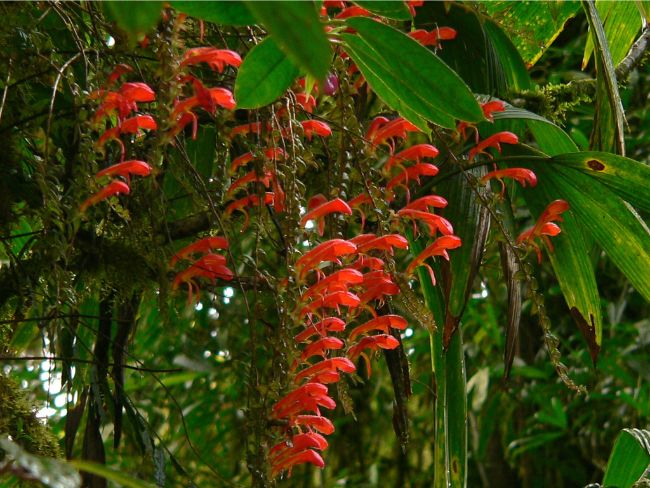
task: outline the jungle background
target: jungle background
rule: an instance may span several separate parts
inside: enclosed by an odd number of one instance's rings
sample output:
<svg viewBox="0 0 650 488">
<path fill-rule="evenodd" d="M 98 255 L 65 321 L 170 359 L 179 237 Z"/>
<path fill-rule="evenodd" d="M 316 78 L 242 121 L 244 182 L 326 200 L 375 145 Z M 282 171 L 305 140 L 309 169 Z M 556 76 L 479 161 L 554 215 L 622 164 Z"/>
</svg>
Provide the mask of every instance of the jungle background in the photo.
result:
<svg viewBox="0 0 650 488">
<path fill-rule="evenodd" d="M 105 477 L 123 486 L 277 486 L 433 487 L 436 428 L 434 420 L 435 387 L 429 331 L 413 319 L 401 334 L 403 355 L 407 359 L 412 393 L 407 400 L 408 443 L 394 429 L 395 392 L 384 354 L 373 360 L 371 378 L 364 373 L 337 389 L 337 400 L 347 406 L 328 413 L 337 427 L 324 454 L 325 470 L 297 465 L 291 478 L 271 480 L 255 471 L 266 466 L 263 452 L 276 432 L 264 422 L 266 409 L 285 387 L 286 366 L 295 354 L 282 327 L 283 292 L 269 293 L 264 284 L 285 276 L 281 239 L 308 240 L 296 223 L 251 210 L 251 227 L 242 233 L 242 218 L 224 214 L 227 169 L 235 156 L 262 146 L 253 138 L 234 146 L 228 132 L 239 124 L 270 119 L 294 97 L 282 94 L 260 107 L 199 113 L 197 139 L 189 128 L 170 137 L 172 107 L 182 88 L 176 76 L 185 49 L 201 46 L 228 47 L 244 56 L 266 35 L 258 16 L 228 23 L 240 2 L 139 2 L 1 2 L 0 7 L 0 161 L 0 437 L 0 486 L 79 486 L 64 458 L 79 460 L 85 486 L 106 486 Z M 572 487 L 600 483 L 617 436 L 626 428 L 650 428 L 650 307 L 647 300 L 593 238 L 585 248 L 597 282 L 603 337 L 596 356 L 573 318 L 547 252 L 540 264 L 532 253 L 526 256 L 532 281 L 525 281 L 515 356 L 508 380 L 504 378 L 505 330 L 512 315 L 499 249 L 503 241 L 492 227 L 462 315 L 462 354 L 465 358 L 468 437 L 466 487 Z M 625 116 L 624 155 L 647 167 L 650 162 L 650 123 L 647 2 L 428 2 L 416 8 L 415 20 L 385 19 L 405 32 L 416 28 L 453 27 L 458 37 L 431 48 L 477 94 L 496 97 L 562 128 L 580 152 L 595 149 L 621 154 L 615 143 L 598 142 L 603 106 L 599 50 L 590 36 L 588 6 L 596 7 L 605 28 Z M 90 94 L 107 86 L 107 77 L 120 62 L 133 68 L 127 79 L 149 83 L 157 100 L 139 109 L 159 119 L 158 131 L 124 140 L 129 158 L 148 161 L 155 169 L 152 178 L 132 178 L 131 194 L 79 211 L 79 204 L 100 188 L 92 175 L 120 158 L 118 145 L 96 146 L 100 131 L 93 118 L 99 102 Z M 286 176 L 288 201 L 304 208 L 305 196 L 351 185 L 356 177 L 344 158 L 373 160 L 352 138 L 341 137 L 331 144 L 316 139 L 299 144 L 300 169 Z M 178 248 L 206 235 L 227 235 L 239 268 L 235 282 L 202 282 L 198 302 L 188 298 L 187 287 L 173 288 L 174 273 L 167 264 Z M 319 94 L 319 120 L 330 121 L 335 133 L 360 132 L 376 114 L 393 114 L 369 89 L 355 87 L 344 58 L 337 54 L 327 62 L 339 85 L 330 96 Z M 208 86 L 225 86 L 237 94 L 235 68 L 217 72 L 203 65 L 192 72 Z M 544 298 L 546 317 L 562 358 L 552 360 L 535 304 L 527 291 L 532 285 Z M 507 184 L 518 227 L 535 220 L 519 190 Z M 527 130 L 525 117 L 509 126 L 532 148 L 543 147 Z M 292 69 L 291 89 L 298 93 L 302 66 Z M 637 41 L 629 67 L 620 64 Z M 649 212 L 628 199 L 647 222 Z M 340 223 L 327 221 L 333 238 Z M 560 361 L 570 380 L 557 372 Z M 326 10 L 333 19 L 338 6 Z M 648 279 L 649 267 L 638 271 Z"/>
</svg>

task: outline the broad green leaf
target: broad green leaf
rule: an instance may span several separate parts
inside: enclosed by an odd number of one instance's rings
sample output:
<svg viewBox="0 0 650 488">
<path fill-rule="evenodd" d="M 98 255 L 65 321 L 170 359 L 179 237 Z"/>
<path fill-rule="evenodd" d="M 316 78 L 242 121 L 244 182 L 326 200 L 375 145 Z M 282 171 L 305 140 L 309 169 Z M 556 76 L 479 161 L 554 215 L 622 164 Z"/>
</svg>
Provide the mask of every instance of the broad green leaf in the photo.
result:
<svg viewBox="0 0 650 488">
<path fill-rule="evenodd" d="M 437 25 L 451 27 L 459 33 L 455 39 L 443 41 L 442 48 L 434 51 L 450 68 L 454 70 L 475 93 L 487 93 L 503 96 L 511 89 L 525 89 L 530 87 L 530 79 L 523 61 L 512 43 L 498 25 L 477 11 L 459 3 L 428 2 L 426 7 L 419 10 L 415 20 L 416 26 L 429 29 Z M 471 63 L 466 61 L 471 58 Z"/>
<path fill-rule="evenodd" d="M 594 271 L 589 255 L 589 248 L 586 244 L 582 222 L 575 209 L 580 203 L 581 196 L 575 194 L 575 190 L 568 192 L 559 190 L 558 186 L 562 178 L 549 165 L 548 159 L 540 158 L 524 162 L 525 157 L 514 161 L 510 166 L 523 166 L 532 169 L 538 176 L 537 187 L 524 189 L 521 191 L 535 218 L 540 215 L 549 203 L 559 198 L 566 200 L 571 206 L 571 210 L 563 215 L 563 221 L 560 225 L 562 231 L 559 235 L 552 238 L 554 250 L 548 254 L 565 299 L 574 319 L 588 344 L 593 360 L 596 359 L 602 343 L 602 319 L 599 295 Z"/>
<path fill-rule="evenodd" d="M 546 154 L 553 156 L 553 155 L 577 151 L 578 148 L 568 134 L 558 126 L 547 119 L 532 112 L 506 104 L 506 110 L 502 112 L 496 112 L 492 114 L 495 120 L 495 127 L 499 125 L 498 121 L 503 120 L 523 120 L 531 131 L 541 150 Z"/>
<path fill-rule="evenodd" d="M 139 479 L 130 476 L 121 471 L 114 470 L 103 465 L 92 462 L 79 459 L 74 459 L 67 462 L 72 466 L 79 470 L 105 478 L 107 480 L 127 488 L 154 488 L 154 485 Z"/>
<path fill-rule="evenodd" d="M 596 47 L 596 66 L 598 75 L 596 82 L 596 102 L 592 142 L 594 149 L 625 155 L 624 132 L 624 126 L 625 120 L 623 108 L 618 89 L 618 85 L 612 58 L 602 23 L 592 0 L 583 0 L 583 5 L 590 28 L 590 35 Z"/>
<path fill-rule="evenodd" d="M 371 12 L 386 18 L 401 20 L 409 20 L 411 17 L 410 11 L 404 1 L 396 0 L 374 1 L 362 0 L 358 0 L 353 2 Z"/>
<path fill-rule="evenodd" d="M 156 26 L 160 19 L 163 6 L 163 1 L 142 1 L 134 2 L 106 1 L 101 3 L 109 17 L 116 22 L 119 27 L 129 34 L 132 41 L 138 40 L 142 36 L 146 34 Z"/>
<path fill-rule="evenodd" d="M 517 2 L 503 0 L 499 1 L 486 2 L 481 5 L 504 30 L 517 48 L 527 66 L 533 66 L 562 31 L 566 22 L 577 14 L 580 8 L 580 3 L 571 1 L 555 2 L 523 1 Z"/>
<path fill-rule="evenodd" d="M 371 46 L 358 36 L 347 34 L 343 34 L 346 50 L 356 64 L 371 88 L 388 106 L 397 111 L 404 117 L 425 132 L 429 131 L 426 121 L 420 112 L 428 113 L 430 118 L 435 117 L 439 126 L 450 128 L 455 126 L 454 120 L 446 114 L 427 105 L 425 101 L 418 97 L 401 78 L 394 76 L 390 69 L 383 65 L 381 58 Z"/>
<path fill-rule="evenodd" d="M 258 22 L 262 23 L 277 44 L 295 64 L 319 80 L 324 79 L 330 66 L 331 60 L 330 46 L 324 31 L 324 26 L 320 20 L 313 2 L 309 1 L 300 2 L 282 1 L 273 2 L 247 1 L 246 5 L 256 18 Z"/>
<path fill-rule="evenodd" d="M 485 32 L 497 57 L 498 62 L 500 65 L 501 71 L 506 79 L 506 86 L 511 89 L 520 90 L 530 89 L 531 84 L 531 80 L 521 56 L 512 42 L 496 23 L 487 20 L 484 24 Z"/>
<path fill-rule="evenodd" d="M 384 64 L 398 77 L 403 79 L 405 83 L 432 107 L 456 119 L 474 122 L 483 120 L 482 110 L 471 91 L 460 77 L 432 52 L 399 30 L 369 18 L 355 17 L 346 21 L 384 60 Z M 433 122 L 437 122 L 423 113 L 424 117 Z"/>
<path fill-rule="evenodd" d="M 599 15 L 603 22 L 606 38 L 607 38 L 613 63 L 617 65 L 626 55 L 641 27 L 641 18 L 636 3 L 638 2 L 617 2 L 598 0 L 596 5 Z M 592 37 L 588 36 L 585 47 L 585 51 L 582 63 L 582 68 L 585 69 L 593 52 L 594 45 Z"/>
<path fill-rule="evenodd" d="M 650 212 L 650 191 L 648 191 L 648 185 L 650 181 L 650 166 L 627 158 L 609 153 L 597 152 L 579 152 L 581 153 L 563 154 L 550 158 L 552 163 L 577 169 L 584 173 L 596 178 L 629 203 L 643 211 Z"/>
<path fill-rule="evenodd" d="M 644 473 L 650 464 L 650 431 L 638 429 L 623 429 L 617 438 L 609 458 L 603 481 L 603 487 L 630 488 Z"/>
<path fill-rule="evenodd" d="M 552 172 L 558 175 L 555 181 L 558 191 L 565 195 L 581 225 L 590 232 L 619 269 L 624 273 L 634 287 L 650 303 L 650 283 L 647 272 L 650 267 L 650 230 L 632 208 L 606 186 L 594 178 L 572 169 L 555 167 Z"/>
<path fill-rule="evenodd" d="M 231 0 L 225 1 L 221 0 L 205 1 L 181 1 L 178 0 L 170 2 L 173 8 L 194 17 L 219 24 L 239 26 L 245 26 L 255 24 L 255 18 L 242 1 Z"/>
<path fill-rule="evenodd" d="M 298 70 L 291 60 L 279 49 L 273 38 L 269 37 L 256 46 L 248 53 L 239 69 L 235 84 L 235 98 L 237 102 L 237 108 L 251 109 L 260 107 L 271 103 L 284 94 L 287 89 L 299 74 Z"/>
</svg>

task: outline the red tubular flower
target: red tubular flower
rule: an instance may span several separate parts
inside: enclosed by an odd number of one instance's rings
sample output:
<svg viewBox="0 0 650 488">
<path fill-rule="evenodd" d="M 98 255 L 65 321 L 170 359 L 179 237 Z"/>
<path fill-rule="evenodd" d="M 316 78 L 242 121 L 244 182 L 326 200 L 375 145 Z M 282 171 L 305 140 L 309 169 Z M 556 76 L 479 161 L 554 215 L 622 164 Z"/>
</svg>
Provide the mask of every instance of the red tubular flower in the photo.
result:
<svg viewBox="0 0 650 488">
<path fill-rule="evenodd" d="M 121 85 L 119 92 L 126 100 L 132 102 L 143 102 L 143 103 L 156 101 L 155 93 L 146 83 L 140 82 L 128 82 Z"/>
<path fill-rule="evenodd" d="M 429 207 L 438 208 L 445 208 L 448 204 L 447 200 L 441 196 L 433 195 L 428 195 L 423 197 L 422 197 L 415 200 L 404 207 L 406 209 L 419 210 L 424 211 L 428 211 Z"/>
<path fill-rule="evenodd" d="M 202 253 L 208 253 L 215 249 L 227 249 L 229 246 L 228 242 L 225 237 L 211 236 L 210 237 L 206 237 L 194 242 L 178 251 L 172 258 L 168 266 L 172 267 L 181 259 L 186 259 L 195 254 Z"/>
<path fill-rule="evenodd" d="M 128 72 L 132 72 L 133 68 L 128 65 L 124 64 L 118 64 L 113 70 L 110 74 L 107 79 L 107 85 L 109 86 L 116 82 L 121 76 Z"/>
<path fill-rule="evenodd" d="M 308 345 L 303 351 L 300 357 L 300 362 L 304 362 L 314 356 L 318 355 L 325 359 L 326 357 L 326 351 L 333 350 L 338 350 L 343 348 L 344 342 L 340 339 L 333 337 L 324 337 Z"/>
<path fill-rule="evenodd" d="M 480 142 L 473 148 L 469 152 L 468 158 L 471 160 L 478 154 L 485 153 L 487 148 L 491 147 L 497 149 L 498 152 L 501 152 L 501 143 L 512 144 L 518 144 L 518 137 L 511 132 L 504 131 L 495 134 Z"/>
<path fill-rule="evenodd" d="M 317 467 L 322 468 L 324 467 L 324 462 L 321 456 L 316 451 L 309 449 L 307 449 L 292 455 L 283 459 L 281 463 L 276 464 L 272 466 L 271 476 L 274 477 L 284 470 L 291 472 L 293 466 L 300 464 L 309 463 Z"/>
<path fill-rule="evenodd" d="M 231 139 L 238 135 L 248 135 L 250 132 L 259 136 L 262 132 L 262 127 L 261 122 L 256 122 L 254 123 L 245 124 L 234 127 L 231 131 L 229 136 Z M 269 123 L 267 123 L 266 128 L 267 132 L 271 130 L 271 127 Z"/>
<path fill-rule="evenodd" d="M 406 329 L 408 323 L 402 316 L 389 314 L 387 315 L 379 316 L 354 328 L 350 333 L 348 340 L 350 342 L 354 342 L 358 336 L 368 333 L 368 332 L 377 330 L 383 332 L 384 334 L 388 334 L 390 328 L 401 330 Z"/>
<path fill-rule="evenodd" d="M 310 94 L 303 93 L 299 93 L 295 95 L 296 97 L 296 101 L 307 113 L 312 113 L 316 105 L 316 99 Z"/>
<path fill-rule="evenodd" d="M 381 334 L 364 337 L 358 343 L 350 348 L 347 354 L 349 359 L 353 361 L 357 359 L 362 352 L 366 349 L 376 350 L 380 348 L 383 349 L 396 349 L 399 345 L 399 341 L 391 335 L 387 334 Z"/>
<path fill-rule="evenodd" d="M 274 458 L 280 456 L 289 449 L 297 449 L 302 450 L 308 448 L 315 448 L 321 450 L 326 450 L 328 446 L 328 443 L 322 435 L 314 432 L 307 432 L 309 433 L 298 434 L 293 436 L 289 439 L 281 442 L 272 447 L 269 452 L 269 458 L 273 459 Z"/>
<path fill-rule="evenodd" d="M 425 30 L 421 29 L 410 32 L 408 35 L 424 46 L 431 46 L 438 47 L 441 40 L 452 40 L 456 38 L 457 32 L 455 29 L 448 27 L 439 27 L 428 32 Z"/>
<path fill-rule="evenodd" d="M 425 157 L 434 158 L 438 156 L 439 150 L 431 144 L 418 144 L 410 147 L 389 158 L 384 167 L 384 171 L 388 172 L 396 165 L 401 165 L 402 162 L 409 161 L 415 161 L 416 163 L 420 163 L 420 159 Z"/>
<path fill-rule="evenodd" d="M 226 193 L 227 196 L 232 196 L 238 189 L 247 184 L 253 182 L 258 182 L 263 184 L 268 189 L 274 176 L 272 172 L 268 171 L 264 171 L 263 175 L 258 175 L 257 170 L 251 170 L 250 172 L 236 180 L 231 184 Z"/>
<path fill-rule="evenodd" d="M 354 365 L 348 358 L 342 357 L 337 357 L 333 358 L 327 359 L 308 367 L 297 374 L 293 382 L 297 384 L 305 379 L 309 380 L 311 378 L 324 372 L 337 371 L 339 370 L 344 372 L 351 373 L 356 371 L 356 367 Z"/>
<path fill-rule="evenodd" d="M 195 280 L 198 278 L 208 278 L 213 284 L 217 278 L 227 281 L 232 280 L 234 276 L 231 270 L 225 265 L 226 261 L 225 257 L 217 254 L 206 254 L 200 258 L 186 269 L 177 274 L 172 284 L 172 289 L 177 290 L 181 284 L 186 283 L 188 287 L 188 303 L 192 303 L 193 292 L 196 287 L 197 302 L 199 297 L 199 287 Z"/>
<path fill-rule="evenodd" d="M 303 216 L 300 222 L 300 224 L 303 228 L 310 219 L 318 222 L 318 232 L 321 237 L 323 235 L 325 222 L 324 217 L 329 214 L 337 212 L 348 215 L 352 215 L 352 210 L 345 201 L 339 198 L 335 198 L 335 199 L 321 204 L 314 208 Z"/>
<path fill-rule="evenodd" d="M 379 300 L 380 305 L 384 303 L 384 297 L 387 295 L 398 295 L 401 289 L 393 282 L 380 282 L 367 288 L 367 290 L 360 295 L 360 302 L 365 305 L 374 300 Z"/>
<path fill-rule="evenodd" d="M 345 8 L 339 13 L 334 18 L 342 20 L 352 17 L 359 16 L 369 16 L 372 14 L 367 10 L 359 6 L 352 6 Z"/>
<path fill-rule="evenodd" d="M 309 141 L 311 141 L 314 133 L 319 136 L 323 137 L 327 137 L 331 135 L 332 131 L 328 124 L 324 122 L 317 120 L 309 119 L 311 120 L 300 121 L 303 128 L 305 135 Z"/>
<path fill-rule="evenodd" d="M 315 296 L 321 295 L 321 292 L 325 291 L 329 292 L 341 290 L 347 290 L 348 286 L 361 283 L 363 282 L 363 274 L 357 270 L 350 268 L 346 268 L 337 271 L 320 280 L 310 287 L 301 297 L 302 302 Z"/>
<path fill-rule="evenodd" d="M 451 235 L 454 231 L 452 224 L 447 220 L 442 217 L 429 212 L 406 208 L 405 208 L 398 211 L 398 216 L 404 218 L 412 219 L 414 222 L 418 220 L 425 224 L 429 231 L 429 235 L 432 236 L 438 231 L 444 235 Z"/>
<path fill-rule="evenodd" d="M 310 404 L 314 401 L 322 403 L 325 408 L 331 409 L 335 408 L 335 403 L 328 395 L 328 388 L 324 385 L 319 383 L 311 382 L 297 388 L 287 394 L 272 407 L 273 415 L 276 418 L 284 418 L 288 416 L 287 412 L 296 410 L 296 405 Z"/>
<path fill-rule="evenodd" d="M 406 2 L 412 17 L 416 17 L 416 13 L 415 8 L 424 5 L 424 0 L 406 0 Z"/>
<path fill-rule="evenodd" d="M 378 131 L 383 127 L 390 122 L 390 119 L 383 116 L 378 116 L 372 121 L 366 133 L 365 137 L 368 142 L 372 143 L 376 136 Z"/>
<path fill-rule="evenodd" d="M 324 308 L 336 309 L 340 313 L 339 307 L 342 305 L 351 308 L 355 308 L 359 306 L 361 302 L 358 296 L 353 293 L 346 291 L 335 291 L 315 300 L 301 309 L 299 314 L 300 318 L 316 313 L 317 310 Z"/>
<path fill-rule="evenodd" d="M 425 263 L 425 260 L 433 256 L 441 256 L 449 261 L 448 249 L 454 249 L 460 247 L 461 243 L 461 239 L 459 237 L 452 235 L 446 235 L 438 238 L 430 245 L 426 248 L 411 262 L 407 268 L 406 273 L 410 275 L 419 266 L 424 266 L 428 269 L 433 285 L 436 284 L 435 276 L 431 267 Z"/>
<path fill-rule="evenodd" d="M 396 186 L 401 186 L 405 189 L 407 196 L 407 201 L 410 201 L 410 192 L 407 185 L 409 180 L 415 180 L 419 185 L 420 181 L 420 176 L 433 176 L 437 175 L 439 170 L 435 165 L 427 163 L 419 163 L 407 168 L 402 172 L 387 183 L 386 188 L 386 192 L 388 201 L 392 201 L 394 197 L 393 190 Z"/>
<path fill-rule="evenodd" d="M 486 119 L 493 123 L 494 120 L 492 114 L 495 112 L 500 112 L 505 111 L 506 108 L 505 103 L 499 100 L 494 100 L 485 103 L 481 105 L 482 110 L 484 115 Z"/>
<path fill-rule="evenodd" d="M 225 214 L 228 215 L 235 211 L 239 211 L 243 212 L 245 217 L 244 224 L 240 232 L 244 232 L 247 228 L 249 223 L 249 217 L 246 208 L 259 206 L 260 204 L 265 205 L 274 205 L 275 201 L 275 193 L 271 192 L 266 192 L 262 201 L 260 202 L 259 196 L 255 194 L 244 197 L 233 202 L 228 205 L 225 210 Z"/>
<path fill-rule="evenodd" d="M 507 177 L 514 179 L 524 187 L 528 184 L 532 187 L 535 187 L 537 183 L 537 178 L 534 172 L 528 169 L 522 168 L 510 168 L 506 169 L 495 170 L 488 173 L 481 178 L 481 183 L 484 184 L 488 181 L 493 178 L 501 179 Z"/>
<path fill-rule="evenodd" d="M 356 269 L 361 270 L 365 269 L 374 270 L 380 270 L 385 268 L 385 263 L 382 259 L 365 255 L 360 255 L 357 260 L 351 266 Z"/>
<path fill-rule="evenodd" d="M 298 343 L 305 342 L 315 335 L 326 336 L 327 332 L 334 331 L 339 332 L 345 330 L 346 324 L 343 320 L 337 317 L 328 317 L 315 324 L 308 326 L 300 333 L 294 337 L 294 341 Z"/>
<path fill-rule="evenodd" d="M 120 194 L 124 194 L 128 195 L 130 192 L 129 186 L 125 183 L 118 180 L 114 180 L 95 194 L 83 202 L 80 207 L 80 211 L 83 213 L 89 207 L 112 196 Z"/>
<path fill-rule="evenodd" d="M 533 240 L 539 236 L 544 241 L 548 248 L 549 252 L 553 252 L 553 245 L 548 237 L 558 235 L 561 231 L 560 227 L 553 223 L 555 221 L 563 221 L 561 214 L 570 208 L 568 202 L 559 199 L 550 203 L 542 213 L 533 227 L 522 232 L 517 239 L 517 244 L 525 243 L 535 248 L 539 263 L 541 263 L 542 257 L 540 248 Z"/>
<path fill-rule="evenodd" d="M 122 159 L 124 156 L 124 146 L 122 142 L 119 138 L 119 135 L 125 133 L 137 134 L 140 129 L 157 130 L 157 125 L 153 117 L 146 115 L 138 115 L 123 121 L 119 126 L 108 129 L 100 136 L 96 144 L 98 147 L 102 147 L 109 140 L 116 140 L 120 145 L 122 149 Z"/>
<path fill-rule="evenodd" d="M 333 239 L 320 244 L 306 253 L 296 261 L 295 268 L 300 279 L 309 271 L 323 262 L 327 261 L 331 261 L 339 263 L 338 257 L 356 253 L 357 247 L 354 243 L 340 239 Z"/>
<path fill-rule="evenodd" d="M 183 59 L 180 65 L 180 68 L 201 63 L 205 63 L 209 65 L 212 70 L 222 73 L 227 64 L 236 68 L 240 66 L 242 62 L 240 55 L 234 51 L 223 49 L 219 49 L 212 47 L 198 47 L 189 49 L 184 53 Z"/>
<path fill-rule="evenodd" d="M 389 252 L 389 254 L 393 255 L 393 248 L 408 249 L 408 240 L 399 234 L 389 234 L 383 236 L 375 237 L 358 245 L 358 252 L 362 253 L 366 253 L 371 250 L 380 250 Z"/>
<path fill-rule="evenodd" d="M 120 176 L 126 179 L 129 184 L 131 175 L 146 176 L 150 175 L 152 168 L 146 162 L 138 160 L 129 160 L 113 165 L 98 172 L 94 177 L 99 178 L 106 176 L 111 177 Z"/>
<path fill-rule="evenodd" d="M 370 142 L 373 147 L 385 143 L 394 138 L 400 138 L 405 139 L 408 132 L 420 132 L 420 130 L 414 125 L 402 117 L 398 117 L 377 129 L 373 136 L 369 138 Z M 392 152 L 395 144 L 389 143 Z"/>
<path fill-rule="evenodd" d="M 290 421 L 290 425 L 294 426 L 303 427 L 301 426 L 307 427 L 310 431 L 314 430 L 323 434 L 328 435 L 332 434 L 335 430 L 333 423 L 325 417 L 313 415 L 298 415 Z"/>
<path fill-rule="evenodd" d="M 230 168 L 230 173 L 233 174 L 239 167 L 247 164 L 254 159 L 255 155 L 251 152 L 248 152 L 243 154 L 232 160 Z M 271 161 L 275 161 L 280 159 L 284 159 L 286 155 L 285 151 L 281 148 L 277 147 L 271 147 L 264 150 L 264 156 Z"/>
<path fill-rule="evenodd" d="M 373 203 L 372 199 L 367 193 L 363 193 L 352 199 L 347 202 L 351 209 L 358 211 L 361 217 L 361 230 L 363 230 L 365 226 L 366 216 L 364 212 L 359 208 L 363 205 Z"/>
</svg>

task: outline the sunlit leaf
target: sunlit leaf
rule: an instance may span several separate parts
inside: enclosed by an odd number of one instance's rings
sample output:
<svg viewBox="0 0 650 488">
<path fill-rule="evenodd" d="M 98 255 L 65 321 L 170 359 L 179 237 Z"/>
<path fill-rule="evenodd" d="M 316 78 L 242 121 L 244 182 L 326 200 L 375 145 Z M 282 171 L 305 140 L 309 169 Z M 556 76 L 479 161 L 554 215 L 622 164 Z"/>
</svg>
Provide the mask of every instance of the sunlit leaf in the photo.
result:
<svg viewBox="0 0 650 488">
<path fill-rule="evenodd" d="M 247 1 L 246 5 L 256 18 L 268 31 L 276 43 L 295 65 L 305 70 L 319 80 L 324 79 L 330 66 L 331 58 L 329 43 L 325 35 L 324 26 L 320 20 L 314 4 L 310 1 L 295 2 L 289 1 L 265 2 Z"/>
<path fill-rule="evenodd" d="M 271 103 L 284 94 L 287 89 L 299 74 L 298 70 L 291 60 L 279 49 L 273 38 L 267 38 L 255 47 L 248 53 L 239 69 L 235 85 L 235 98 L 237 102 L 237 107 L 249 109 L 260 107 Z"/>
</svg>

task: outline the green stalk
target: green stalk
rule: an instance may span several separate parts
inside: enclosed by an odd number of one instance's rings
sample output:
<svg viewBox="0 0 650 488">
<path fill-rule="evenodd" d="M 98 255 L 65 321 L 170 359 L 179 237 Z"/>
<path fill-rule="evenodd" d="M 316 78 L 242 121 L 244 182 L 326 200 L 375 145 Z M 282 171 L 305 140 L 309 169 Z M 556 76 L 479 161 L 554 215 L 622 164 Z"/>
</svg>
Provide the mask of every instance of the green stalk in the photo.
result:
<svg viewBox="0 0 650 488">
<path fill-rule="evenodd" d="M 467 446 L 467 421 L 466 382 L 462 341 L 460 330 L 453 336 L 448 351 L 443 350 L 442 325 L 445 319 L 446 305 L 440 286 L 433 286 L 426 269 L 421 266 L 418 270 L 419 280 L 426 305 L 432 313 L 437 326 L 435 330 L 430 330 L 430 346 L 435 397 L 433 409 L 435 430 L 434 451 L 434 488 L 462 488 L 466 486 Z M 423 248 L 422 243 L 409 238 L 412 252 L 417 255 Z"/>
</svg>

